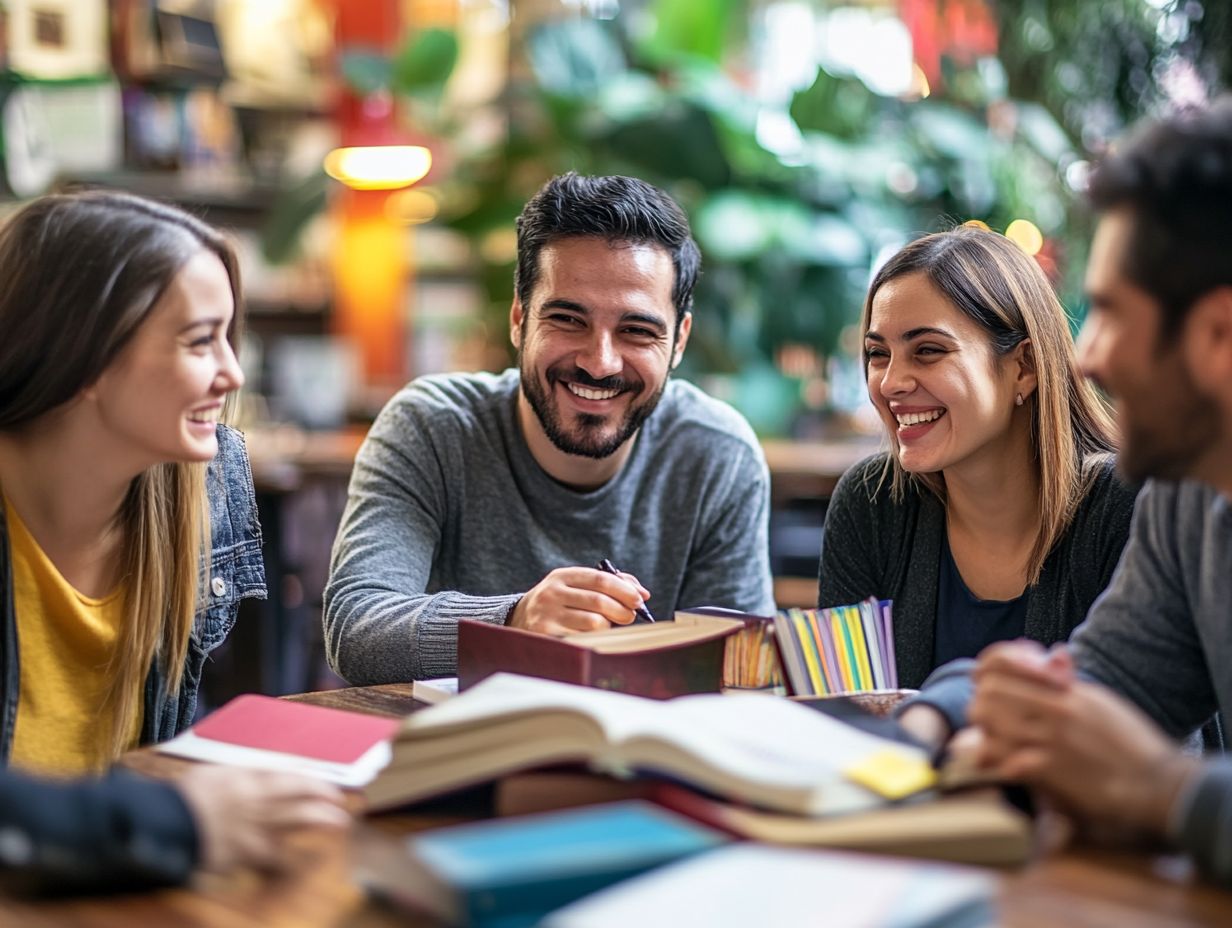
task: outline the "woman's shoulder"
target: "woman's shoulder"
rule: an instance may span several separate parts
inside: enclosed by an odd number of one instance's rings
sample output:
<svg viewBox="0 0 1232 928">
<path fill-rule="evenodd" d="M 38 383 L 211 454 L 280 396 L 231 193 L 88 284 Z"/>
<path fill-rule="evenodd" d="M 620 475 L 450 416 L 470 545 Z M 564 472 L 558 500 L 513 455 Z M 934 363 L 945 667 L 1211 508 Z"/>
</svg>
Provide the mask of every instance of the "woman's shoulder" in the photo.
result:
<svg viewBox="0 0 1232 928">
<path fill-rule="evenodd" d="M 1109 452 L 1089 456 L 1083 464 L 1083 477 L 1086 487 L 1079 509 L 1084 510 L 1122 511 L 1128 514 L 1132 512 L 1137 495 L 1141 488 L 1140 484 L 1127 482 L 1118 472 L 1115 454 Z"/>
<path fill-rule="evenodd" d="M 1125 481 L 1117 471 L 1115 454 L 1106 453 L 1089 456 L 1082 467 L 1085 490 L 1071 523 L 1070 536 L 1082 546 L 1106 546 L 1123 547 L 1128 538 L 1136 499 L 1141 486 Z"/>
<path fill-rule="evenodd" d="M 830 501 L 830 507 L 855 514 L 863 513 L 863 520 L 880 522 L 900 520 L 902 514 L 919 506 L 919 490 L 909 482 L 900 495 L 893 492 L 894 474 L 890 452 L 883 451 L 865 458 L 850 467 L 839 480 Z"/>
</svg>

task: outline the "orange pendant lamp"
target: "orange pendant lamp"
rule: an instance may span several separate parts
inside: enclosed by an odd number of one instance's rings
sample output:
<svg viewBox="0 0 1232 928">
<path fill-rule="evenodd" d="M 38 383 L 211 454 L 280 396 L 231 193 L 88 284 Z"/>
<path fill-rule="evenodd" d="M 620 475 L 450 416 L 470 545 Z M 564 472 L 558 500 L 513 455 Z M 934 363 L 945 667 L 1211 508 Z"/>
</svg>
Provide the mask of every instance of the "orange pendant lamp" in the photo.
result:
<svg viewBox="0 0 1232 928">
<path fill-rule="evenodd" d="M 364 95 L 344 84 L 339 87 L 336 110 L 341 145 L 325 158 L 325 170 L 342 185 L 330 202 L 335 232 L 333 263 L 335 290 L 334 330 L 357 346 L 367 387 L 390 393 L 407 378 L 407 293 L 412 279 L 405 228 L 391 218 L 386 204 L 391 191 L 410 186 L 425 177 L 433 164 L 430 150 L 410 143 L 400 128 L 396 103 L 387 88 Z M 339 55 L 355 52 L 391 55 L 402 31 L 398 0 L 336 0 L 335 35 Z"/>
</svg>

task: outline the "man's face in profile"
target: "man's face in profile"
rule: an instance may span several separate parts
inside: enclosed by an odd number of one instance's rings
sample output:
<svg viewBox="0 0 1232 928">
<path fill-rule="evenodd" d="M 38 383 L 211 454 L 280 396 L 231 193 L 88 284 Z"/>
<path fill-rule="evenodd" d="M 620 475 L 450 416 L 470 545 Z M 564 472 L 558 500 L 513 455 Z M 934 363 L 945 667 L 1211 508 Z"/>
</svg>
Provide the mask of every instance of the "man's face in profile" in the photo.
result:
<svg viewBox="0 0 1232 928">
<path fill-rule="evenodd" d="M 629 441 L 656 406 L 687 338 L 692 318 L 686 316 L 676 336 L 676 310 L 672 300 L 674 269 L 669 254 L 658 245 L 612 242 L 596 237 L 571 237 L 550 243 L 539 254 L 539 276 L 527 308 L 516 302 L 511 317 L 523 392 L 548 438 L 563 453 L 599 459 L 609 457 Z"/>
<path fill-rule="evenodd" d="M 1128 279 L 1122 270 L 1135 218 L 1125 208 L 1108 212 L 1101 220 L 1092 243 L 1086 278 L 1090 307 L 1078 341 L 1078 359 L 1084 373 L 1106 390 L 1115 401 L 1120 432 L 1119 469 L 1133 481 L 1152 477 L 1178 479 L 1191 474 L 1204 455 L 1220 440 L 1219 406 L 1197 389 L 1183 349 L 1184 329 L 1164 334 L 1162 308 L 1154 297 Z"/>
</svg>

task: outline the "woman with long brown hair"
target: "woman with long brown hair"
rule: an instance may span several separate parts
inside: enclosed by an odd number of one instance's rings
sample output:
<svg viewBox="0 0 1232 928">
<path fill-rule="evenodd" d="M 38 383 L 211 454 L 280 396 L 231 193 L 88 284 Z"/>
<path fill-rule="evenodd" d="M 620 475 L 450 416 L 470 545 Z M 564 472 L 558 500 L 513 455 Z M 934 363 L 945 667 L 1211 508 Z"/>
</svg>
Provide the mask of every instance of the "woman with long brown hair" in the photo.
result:
<svg viewBox="0 0 1232 928">
<path fill-rule="evenodd" d="M 914 240 L 880 268 L 871 283 L 861 322 L 869 395 L 885 426 L 891 450 L 860 463 L 840 481 L 827 513 L 820 569 L 819 605 L 831 607 L 872 596 L 893 600 L 896 657 L 901 685 L 918 688 L 932 669 L 954 658 L 973 656 L 991 641 L 1025 636 L 1046 643 L 1065 640 L 1109 581 L 1127 538 L 1135 493 L 1114 475 L 1115 432 L 1109 409 L 1077 368 L 1068 317 L 1037 263 L 1008 239 L 992 231 L 963 227 Z"/>
<path fill-rule="evenodd" d="M 230 632 L 241 597 L 264 595 L 264 574 L 251 478 L 241 436 L 219 424 L 227 399 L 243 384 L 233 347 L 239 323 L 239 280 L 234 252 L 220 233 L 177 209 L 122 194 L 83 193 L 43 197 L 22 208 L 0 232 L 0 760 L 16 769 L 0 771 L 0 829 L 27 842 L 19 860 L 6 855 L 0 873 L 16 865 L 52 873 L 60 885 L 113 879 L 114 885 L 183 879 L 193 867 L 274 862 L 281 828 L 310 821 L 339 824 L 338 792 L 293 778 L 199 768 L 173 787 L 118 778 L 61 785 L 42 784 L 24 774 L 80 775 L 102 772 L 129 747 L 173 736 L 192 722 L 204 656 Z"/>
</svg>

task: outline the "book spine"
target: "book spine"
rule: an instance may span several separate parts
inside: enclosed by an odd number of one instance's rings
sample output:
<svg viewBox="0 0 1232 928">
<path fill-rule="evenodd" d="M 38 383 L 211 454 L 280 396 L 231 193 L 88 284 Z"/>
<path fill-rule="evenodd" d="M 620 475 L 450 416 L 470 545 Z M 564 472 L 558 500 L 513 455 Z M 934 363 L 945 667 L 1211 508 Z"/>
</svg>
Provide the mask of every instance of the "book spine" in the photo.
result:
<svg viewBox="0 0 1232 928">
<path fill-rule="evenodd" d="M 830 673 L 832 693 L 841 693 L 845 691 L 840 663 L 838 657 L 838 651 L 833 636 L 829 619 L 829 610 L 818 610 L 814 615 L 819 643 L 822 648 Z"/>
<path fill-rule="evenodd" d="M 789 695 L 807 695 L 806 674 L 794 624 L 788 611 L 782 610 L 776 614 L 773 631 L 775 642 L 778 648 L 787 690 Z"/>
<path fill-rule="evenodd" d="M 818 620 L 818 610 L 808 610 L 806 616 L 811 645 L 816 649 L 825 687 L 824 692 L 830 694 L 841 692 L 841 680 L 836 674 L 833 662 L 825 646 L 824 639 L 824 629 Z"/>
<path fill-rule="evenodd" d="M 889 675 L 889 682 L 890 688 L 898 688 L 899 684 L 898 677 L 893 620 L 893 606 L 891 601 L 878 601 L 878 609 L 884 631 L 885 650 Z"/>
<path fill-rule="evenodd" d="M 838 610 L 827 610 L 829 622 L 842 673 L 844 692 L 852 692 L 856 690 L 855 673 L 855 661 L 854 654 L 846 628 L 846 624 Z"/>
<path fill-rule="evenodd" d="M 791 613 L 793 622 L 797 630 L 797 636 L 800 641 L 808 669 L 809 683 L 809 696 L 825 692 L 824 680 L 822 676 L 819 656 L 812 638 L 809 634 L 805 614 L 800 609 L 793 609 Z"/>
<path fill-rule="evenodd" d="M 865 637 L 873 679 L 873 686 L 877 689 L 885 689 L 888 685 L 884 657 L 884 647 L 874 605 L 870 599 L 856 605 Z"/>
<path fill-rule="evenodd" d="M 867 690 L 875 688 L 875 679 L 872 672 L 868 644 L 864 631 L 858 608 L 854 606 L 843 607 L 845 623 L 852 643 L 852 647 L 855 655 L 858 685 L 861 690 Z"/>
</svg>

